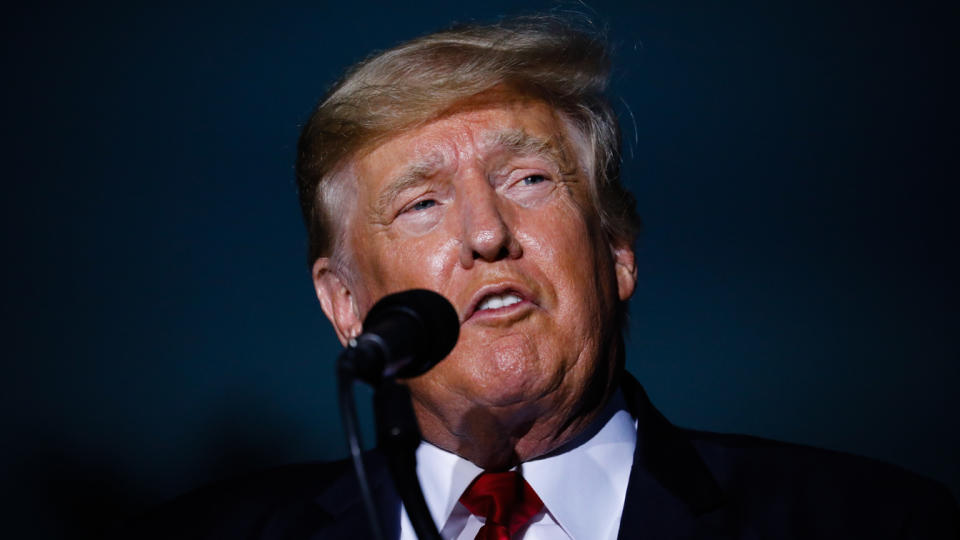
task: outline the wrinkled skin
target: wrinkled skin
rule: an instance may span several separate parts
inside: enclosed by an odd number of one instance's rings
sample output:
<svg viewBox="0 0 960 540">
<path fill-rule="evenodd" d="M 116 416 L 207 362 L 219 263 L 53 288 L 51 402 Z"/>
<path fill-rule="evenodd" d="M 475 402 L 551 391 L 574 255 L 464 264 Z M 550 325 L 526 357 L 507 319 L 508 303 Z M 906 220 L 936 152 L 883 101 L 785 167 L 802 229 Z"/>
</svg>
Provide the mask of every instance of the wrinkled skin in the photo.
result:
<svg viewBox="0 0 960 540">
<path fill-rule="evenodd" d="M 451 301 L 462 321 L 459 341 L 450 356 L 425 375 L 408 381 L 425 439 L 488 469 L 504 468 L 547 453 L 572 438 L 591 421 L 613 389 L 617 335 L 615 308 L 632 294 L 637 275 L 630 245 L 614 245 L 601 231 L 599 220 L 589 201 L 584 144 L 561 117 L 543 102 L 495 94 L 467 103 L 436 120 L 393 137 L 351 162 L 355 182 L 345 209 L 345 263 L 336 265 L 321 257 L 312 270 L 318 295 L 342 342 L 359 333 L 363 316 L 381 296 L 413 287 L 437 291 Z M 480 310 L 482 300 L 498 293 L 515 304 Z"/>
</svg>

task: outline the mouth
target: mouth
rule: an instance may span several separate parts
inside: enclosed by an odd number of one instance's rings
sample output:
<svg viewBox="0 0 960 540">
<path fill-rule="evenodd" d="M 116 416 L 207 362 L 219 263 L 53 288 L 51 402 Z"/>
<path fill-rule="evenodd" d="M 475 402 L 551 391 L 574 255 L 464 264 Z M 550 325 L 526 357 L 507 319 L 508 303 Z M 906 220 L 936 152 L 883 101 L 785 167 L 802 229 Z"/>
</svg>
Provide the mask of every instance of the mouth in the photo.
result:
<svg viewBox="0 0 960 540">
<path fill-rule="evenodd" d="M 475 295 L 464 317 L 465 322 L 472 319 L 499 318 L 503 316 L 508 316 L 513 313 L 533 305 L 532 294 L 521 287 L 512 285 L 494 285 L 481 288 Z"/>
</svg>

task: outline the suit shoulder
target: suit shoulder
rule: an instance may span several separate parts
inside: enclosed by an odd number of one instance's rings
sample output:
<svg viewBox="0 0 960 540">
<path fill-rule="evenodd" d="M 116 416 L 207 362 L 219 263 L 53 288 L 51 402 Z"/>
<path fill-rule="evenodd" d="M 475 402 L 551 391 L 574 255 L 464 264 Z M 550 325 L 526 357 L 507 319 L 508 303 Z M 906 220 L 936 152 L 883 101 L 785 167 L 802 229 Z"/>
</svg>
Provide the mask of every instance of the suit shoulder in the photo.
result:
<svg viewBox="0 0 960 540">
<path fill-rule="evenodd" d="M 725 434 L 683 429 L 682 431 L 693 444 L 721 483 L 734 486 L 739 482 L 823 482 L 835 487 L 847 485 L 852 488 L 876 490 L 893 489 L 898 491 L 927 490 L 937 487 L 936 491 L 943 486 L 930 479 L 889 463 L 853 454 L 740 434 Z M 790 488 L 798 487 L 791 483 Z"/>
<path fill-rule="evenodd" d="M 250 538 L 253 532 L 265 530 L 280 516 L 286 521 L 294 517 L 297 521 L 322 522 L 329 518 L 313 501 L 329 486 L 350 472 L 350 462 L 345 461 L 288 465 L 244 475 L 205 486 L 177 497 L 150 510 L 126 526 L 116 538 L 174 539 Z"/>
<path fill-rule="evenodd" d="M 919 537 L 939 538 L 943 532 L 951 532 L 946 538 L 960 537 L 960 511 L 955 498 L 943 484 L 888 463 L 847 453 L 743 435 L 682 430 L 693 444 L 728 498 L 744 511 L 781 514 L 782 519 L 805 523 L 813 530 L 843 530 L 863 532 L 863 524 L 870 524 L 887 535 L 911 531 Z"/>
</svg>

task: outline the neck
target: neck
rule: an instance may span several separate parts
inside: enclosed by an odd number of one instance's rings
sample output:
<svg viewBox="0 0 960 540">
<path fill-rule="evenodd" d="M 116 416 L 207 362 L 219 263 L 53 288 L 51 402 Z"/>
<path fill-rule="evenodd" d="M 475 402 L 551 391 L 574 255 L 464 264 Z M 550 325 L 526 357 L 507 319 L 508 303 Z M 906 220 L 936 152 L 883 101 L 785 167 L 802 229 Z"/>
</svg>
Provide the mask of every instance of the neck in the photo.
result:
<svg viewBox="0 0 960 540">
<path fill-rule="evenodd" d="M 431 444 L 458 455 L 486 470 L 508 470 L 521 463 L 553 452 L 585 432 L 601 413 L 617 387 L 622 361 L 616 360 L 609 363 L 610 369 L 595 374 L 587 388 L 575 389 L 578 395 L 562 395 L 558 392 L 534 400 L 503 407 L 468 406 L 456 411 L 431 408 L 414 397 L 413 403 L 423 437 Z M 617 358 L 623 352 L 617 351 L 613 356 Z"/>
</svg>

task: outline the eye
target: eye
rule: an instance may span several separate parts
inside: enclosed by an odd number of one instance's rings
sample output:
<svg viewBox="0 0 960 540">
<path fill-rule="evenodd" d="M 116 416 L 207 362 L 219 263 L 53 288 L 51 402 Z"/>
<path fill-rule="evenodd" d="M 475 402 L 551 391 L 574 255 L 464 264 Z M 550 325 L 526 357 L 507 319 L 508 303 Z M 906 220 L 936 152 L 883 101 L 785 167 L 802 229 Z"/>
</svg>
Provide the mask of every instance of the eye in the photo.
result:
<svg viewBox="0 0 960 540">
<path fill-rule="evenodd" d="M 522 179 L 522 183 L 525 185 L 533 185 L 541 183 L 547 181 L 546 177 L 542 175 L 531 175 Z"/>
<path fill-rule="evenodd" d="M 408 207 L 408 211 L 418 211 L 425 210 L 437 205 L 437 201 L 430 199 L 425 199 L 419 201 Z"/>
<path fill-rule="evenodd" d="M 515 170 L 511 176 L 510 181 L 504 184 L 504 195 L 522 206 L 531 207 L 549 199 L 553 195 L 558 184 L 554 175 L 544 170 L 544 167 L 530 168 L 523 170 Z"/>
</svg>

